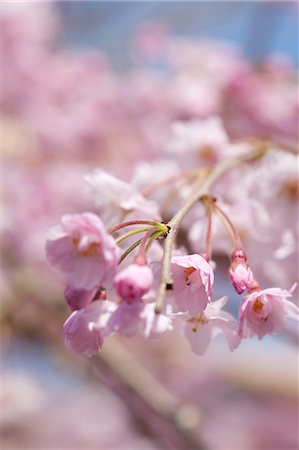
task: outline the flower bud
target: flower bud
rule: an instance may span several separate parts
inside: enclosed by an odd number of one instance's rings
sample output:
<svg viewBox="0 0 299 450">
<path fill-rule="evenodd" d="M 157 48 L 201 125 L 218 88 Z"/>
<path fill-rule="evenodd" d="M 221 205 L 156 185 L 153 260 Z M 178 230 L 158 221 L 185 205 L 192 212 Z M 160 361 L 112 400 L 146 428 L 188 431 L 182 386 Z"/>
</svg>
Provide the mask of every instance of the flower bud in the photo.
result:
<svg viewBox="0 0 299 450">
<path fill-rule="evenodd" d="M 148 292 L 152 284 L 153 280 L 153 275 L 149 265 L 144 265 L 132 264 L 117 274 L 114 280 L 115 288 L 118 294 L 121 298 L 129 303 L 133 303 L 140 300 L 144 294 Z"/>
<path fill-rule="evenodd" d="M 232 255 L 232 260 L 231 264 L 229 268 L 229 275 L 230 281 L 234 288 L 238 294 L 242 294 L 252 287 L 254 280 L 253 274 L 248 264 L 247 263 L 247 259 L 245 253 L 241 250 L 236 250 Z"/>
</svg>

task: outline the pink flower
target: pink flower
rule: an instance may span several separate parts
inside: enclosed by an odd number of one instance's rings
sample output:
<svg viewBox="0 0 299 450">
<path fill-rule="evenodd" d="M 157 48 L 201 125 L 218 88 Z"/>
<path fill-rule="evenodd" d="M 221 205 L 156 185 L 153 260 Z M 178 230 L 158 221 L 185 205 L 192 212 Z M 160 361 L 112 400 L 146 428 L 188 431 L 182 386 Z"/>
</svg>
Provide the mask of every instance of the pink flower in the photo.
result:
<svg viewBox="0 0 299 450">
<path fill-rule="evenodd" d="M 245 297 L 240 307 L 239 312 L 240 325 L 239 330 L 240 336 L 244 338 L 251 337 L 255 335 L 261 340 L 266 335 L 281 331 L 287 327 L 286 317 L 289 317 L 298 320 L 299 314 L 298 306 L 286 299 L 292 295 L 289 291 L 278 288 L 269 288 L 263 290 L 254 292 Z"/>
<path fill-rule="evenodd" d="M 85 307 L 92 302 L 97 292 L 97 289 L 87 290 L 81 290 L 75 289 L 71 286 L 67 286 L 65 289 L 64 293 L 65 299 L 68 305 L 73 311 L 84 308 Z"/>
<path fill-rule="evenodd" d="M 125 211 L 130 215 L 126 218 L 134 216 L 152 219 L 153 216 L 157 218 L 160 216 L 158 206 L 156 202 L 148 200 L 140 194 L 140 192 L 130 183 L 128 183 L 110 174 L 102 169 L 97 169 L 85 177 L 86 182 L 95 200 L 96 205 L 101 209 L 101 213 L 107 216 L 107 221 L 110 221 L 112 217 L 114 223 L 117 216 Z"/>
<path fill-rule="evenodd" d="M 123 270 L 117 274 L 114 280 L 115 288 L 117 293 L 121 298 L 129 303 L 132 303 L 140 300 L 144 294 L 148 292 L 152 284 L 153 280 L 153 274 L 149 266 L 145 265 L 131 264 Z"/>
<path fill-rule="evenodd" d="M 100 300 L 90 304 L 85 308 L 73 312 L 64 325 L 64 338 L 66 347 L 73 352 L 87 356 L 91 356 L 99 351 L 103 345 L 104 339 L 109 333 L 109 329 L 105 329 L 108 320 L 115 309 L 117 305 L 113 302 Z"/>
<path fill-rule="evenodd" d="M 111 283 L 115 274 L 119 258 L 119 251 L 114 240 L 106 231 L 102 222 L 99 217 L 92 213 L 82 213 L 84 214 L 64 215 L 61 220 L 61 225 L 53 229 L 47 241 L 46 246 L 47 257 L 53 266 L 63 272 L 65 281 L 71 286 L 80 290 L 91 290 L 97 287 Z"/>
<path fill-rule="evenodd" d="M 163 334 L 173 329 L 173 324 L 171 318 L 165 314 L 159 313 L 161 314 L 155 314 L 155 303 L 146 303 L 144 307 L 140 313 L 140 333 L 146 338 L 150 339 L 154 339 L 158 338 Z"/>
<path fill-rule="evenodd" d="M 238 324 L 231 314 L 221 310 L 227 301 L 227 296 L 220 299 L 209 304 L 203 313 L 201 312 L 193 316 L 186 321 L 185 328 L 185 336 L 189 342 L 194 353 L 198 355 L 204 354 L 213 338 L 222 332 L 226 339 L 230 350 L 236 349 L 240 343 L 241 338 L 238 334 Z"/>
<path fill-rule="evenodd" d="M 233 286 L 238 294 L 241 294 L 245 292 L 253 286 L 254 280 L 253 274 L 248 264 L 247 265 L 246 257 L 243 251 L 239 249 L 239 251 L 234 252 L 229 270 L 229 275 L 230 281 Z"/>
<path fill-rule="evenodd" d="M 155 303 L 146 303 L 138 302 L 130 304 L 126 302 L 122 302 L 118 306 L 114 313 L 111 316 L 107 325 L 107 329 L 110 333 L 115 332 L 125 336 L 131 336 L 137 334 L 144 336 L 145 338 L 152 339 L 160 337 L 160 336 L 173 328 L 172 319 L 164 314 L 155 314 Z"/>
<path fill-rule="evenodd" d="M 212 285 L 214 280 L 214 276 L 212 268 L 203 257 L 197 254 L 171 257 L 171 268 L 174 281 L 174 297 L 177 305 L 182 313 L 187 311 L 191 314 L 195 314 L 205 309 L 210 299 L 212 291 Z"/>
</svg>

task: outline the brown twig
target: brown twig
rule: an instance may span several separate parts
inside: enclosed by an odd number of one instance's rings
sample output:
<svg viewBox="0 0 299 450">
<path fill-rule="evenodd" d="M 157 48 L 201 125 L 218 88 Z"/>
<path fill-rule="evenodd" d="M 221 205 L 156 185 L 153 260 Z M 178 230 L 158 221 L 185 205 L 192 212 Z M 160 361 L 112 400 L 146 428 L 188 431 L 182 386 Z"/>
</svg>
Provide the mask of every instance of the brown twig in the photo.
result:
<svg viewBox="0 0 299 450">
<path fill-rule="evenodd" d="M 103 349 L 98 357 L 92 358 L 91 363 L 92 367 L 99 367 L 99 364 L 104 363 L 112 373 L 116 375 L 120 382 L 124 386 L 140 400 L 155 414 L 173 428 L 184 443 L 187 450 L 203 450 L 206 448 L 200 438 L 199 433 L 201 421 L 201 413 L 197 406 L 185 403 L 160 383 L 160 382 L 142 363 L 138 361 L 128 349 L 115 338 L 111 339 L 109 345 L 109 349 Z"/>
</svg>

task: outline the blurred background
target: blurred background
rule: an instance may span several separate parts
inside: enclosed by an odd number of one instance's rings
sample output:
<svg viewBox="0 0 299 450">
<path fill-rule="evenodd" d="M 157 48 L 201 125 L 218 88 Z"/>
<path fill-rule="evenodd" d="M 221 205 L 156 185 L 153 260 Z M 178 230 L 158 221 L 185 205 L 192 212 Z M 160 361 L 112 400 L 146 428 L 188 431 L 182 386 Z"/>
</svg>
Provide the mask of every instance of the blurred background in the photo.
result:
<svg viewBox="0 0 299 450">
<path fill-rule="evenodd" d="M 45 258 L 44 247 L 46 229 L 59 221 L 61 214 L 95 209 L 82 180 L 88 171 L 100 166 L 127 180 L 140 159 L 150 160 L 159 155 L 166 139 L 165 130 L 172 120 L 210 117 L 213 113 L 223 117 L 230 137 L 265 136 L 291 144 L 298 143 L 297 69 L 298 65 L 298 2 L 279 1 L 117 2 L 4 2 L 0 4 L 1 66 L 1 263 L 1 349 L 0 440 L 2 449 L 101 449 L 134 450 L 149 449 L 294 450 L 298 448 L 297 357 L 296 341 L 292 335 L 247 341 L 232 355 L 221 340 L 217 340 L 205 356 L 197 358 L 176 332 L 155 342 L 144 342 L 139 338 L 109 338 L 100 356 L 88 360 L 71 354 L 63 348 L 62 326 L 68 314 L 62 291 Z M 279 106 L 274 112 L 267 98 Z M 249 99 L 253 92 L 256 97 L 254 105 Z M 223 292 L 221 281 L 217 292 Z"/>
</svg>

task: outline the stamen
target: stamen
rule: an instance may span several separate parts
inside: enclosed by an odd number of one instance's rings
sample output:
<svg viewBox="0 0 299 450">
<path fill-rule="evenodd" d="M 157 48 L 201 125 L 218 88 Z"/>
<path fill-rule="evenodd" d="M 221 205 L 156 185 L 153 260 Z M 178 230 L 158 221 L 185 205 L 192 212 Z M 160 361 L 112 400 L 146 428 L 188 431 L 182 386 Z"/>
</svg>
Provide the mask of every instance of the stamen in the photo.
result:
<svg viewBox="0 0 299 450">
<path fill-rule="evenodd" d="M 262 301 L 260 297 L 258 298 L 257 298 L 252 308 L 253 311 L 257 314 L 258 314 L 262 311 L 263 307 L 264 306 Z"/>
<path fill-rule="evenodd" d="M 190 275 L 196 271 L 197 270 L 193 267 L 187 267 L 189 268 L 184 268 L 184 278 L 186 282 L 187 285 L 190 285 L 191 283 L 191 281 L 189 279 Z"/>
</svg>

